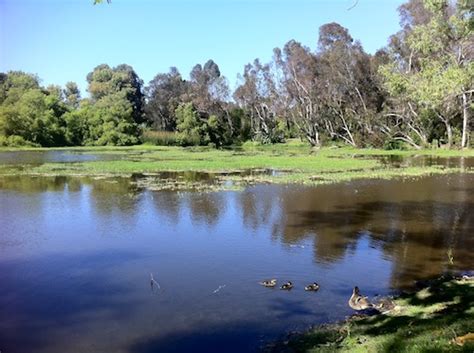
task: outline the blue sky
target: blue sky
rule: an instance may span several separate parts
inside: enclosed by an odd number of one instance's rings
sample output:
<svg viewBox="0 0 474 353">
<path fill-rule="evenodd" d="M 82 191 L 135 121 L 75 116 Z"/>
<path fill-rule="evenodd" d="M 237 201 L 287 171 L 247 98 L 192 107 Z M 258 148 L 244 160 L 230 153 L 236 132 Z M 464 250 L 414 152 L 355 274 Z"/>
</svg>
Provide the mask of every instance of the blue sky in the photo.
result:
<svg viewBox="0 0 474 353">
<path fill-rule="evenodd" d="M 20 70 L 37 74 L 45 85 L 53 83 L 63 85 L 68 81 L 76 81 L 85 95 L 87 73 L 102 62 L 113 66 L 123 63 L 130 64 L 147 84 L 157 73 L 167 72 L 170 66 L 176 66 L 185 78 L 196 63 L 203 63 L 211 58 L 217 63 L 233 89 L 245 64 L 258 57 L 266 62 L 271 59 L 273 48 L 283 46 L 289 39 L 294 39 L 314 49 L 317 43 L 318 29 L 322 24 L 335 21 L 348 28 L 352 36 L 361 41 L 366 51 L 370 53 L 385 45 L 389 36 L 399 30 L 398 6 L 404 1 L 396 0 L 359 0 L 356 6 L 349 10 L 356 0 L 112 0 L 112 4 L 92 5 L 93 0 L 0 0 L 0 71 Z"/>
</svg>

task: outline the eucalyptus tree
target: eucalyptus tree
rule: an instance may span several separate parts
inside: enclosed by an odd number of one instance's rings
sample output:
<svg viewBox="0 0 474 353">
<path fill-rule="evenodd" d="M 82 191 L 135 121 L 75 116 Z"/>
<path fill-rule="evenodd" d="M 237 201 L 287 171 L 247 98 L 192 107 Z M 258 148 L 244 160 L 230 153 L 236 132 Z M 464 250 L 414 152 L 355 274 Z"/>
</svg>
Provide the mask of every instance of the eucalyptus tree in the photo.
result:
<svg viewBox="0 0 474 353">
<path fill-rule="evenodd" d="M 199 113 L 205 117 L 215 116 L 223 129 L 227 130 L 230 136 L 234 136 L 236 132 L 229 110 L 229 106 L 228 102 L 230 97 L 230 92 L 227 80 L 221 73 L 218 65 L 212 60 L 208 60 L 204 65 L 198 64 L 193 67 L 190 73 L 189 90 L 188 89 L 189 98 Z"/>
<path fill-rule="evenodd" d="M 320 27 L 317 53 L 318 61 L 319 80 L 322 82 L 319 96 L 323 104 L 323 117 L 325 129 L 330 137 L 341 140 L 353 146 L 359 145 L 375 132 L 376 117 L 381 108 L 381 99 L 376 74 L 371 63 L 371 57 L 365 53 L 360 43 L 352 38 L 347 29 L 336 23 L 329 23 Z"/>
<path fill-rule="evenodd" d="M 288 108 L 286 113 L 290 116 L 292 122 L 311 145 L 316 146 L 321 143 L 321 134 L 327 135 L 331 139 L 343 141 L 353 146 L 360 144 L 375 132 L 376 117 L 380 110 L 383 102 L 383 94 L 370 56 L 364 52 L 360 43 L 354 42 L 347 29 L 336 23 L 329 23 L 321 26 L 319 33 L 318 47 L 315 52 L 293 40 L 289 41 L 282 50 L 274 49 L 274 60 L 279 73 L 277 77 L 278 98 L 280 102 L 285 102 Z"/>
<path fill-rule="evenodd" d="M 277 47 L 274 51 L 274 60 L 278 69 L 281 74 L 277 76 L 281 83 L 278 87 L 277 96 L 282 103 L 287 105 L 288 109 L 286 113 L 290 116 L 292 122 L 312 146 L 316 146 L 320 145 L 320 134 L 323 127 L 322 114 L 322 103 L 320 96 L 322 89 L 321 82 L 318 76 L 318 60 L 316 56 L 310 52 L 309 48 L 304 47 L 301 43 L 291 40 L 284 47 L 282 51 Z"/>
<path fill-rule="evenodd" d="M 465 16 L 465 12 L 457 5 L 447 1 L 424 0 L 421 4 L 417 1 L 418 6 L 423 6 L 425 15 L 429 13 L 429 18 L 423 16 L 423 21 L 414 22 L 408 29 L 404 37 L 406 46 L 409 50 L 409 57 L 402 60 L 395 60 L 390 64 L 383 67 L 381 71 L 391 95 L 407 106 L 405 120 L 411 131 L 415 131 L 422 144 L 426 144 L 431 137 L 441 138 L 446 137 L 448 148 L 454 144 L 454 128 L 460 125 L 461 137 L 460 145 L 465 148 L 468 142 L 472 96 L 474 84 L 473 47 L 474 39 L 469 17 Z M 440 123 L 444 126 L 444 134 L 438 137 L 433 127 Z M 415 126 L 421 126 L 426 129 L 419 129 Z M 406 62 L 405 66 L 399 63 Z M 417 143 L 411 138 L 414 145 Z M 457 122 L 462 120 L 461 125 Z"/>
<path fill-rule="evenodd" d="M 254 139 L 267 143 L 281 140 L 281 136 L 278 132 L 277 119 L 278 118 L 276 102 L 277 102 L 279 93 L 274 79 L 272 75 L 270 64 L 263 64 L 257 59 L 251 64 L 247 64 L 244 69 L 240 84 L 234 92 L 234 99 L 242 108 L 249 112 L 252 134 Z"/>
<path fill-rule="evenodd" d="M 79 104 L 81 97 L 79 88 L 75 82 L 67 82 L 63 90 L 62 89 L 62 94 L 67 105 L 73 109 L 77 109 L 79 106 Z"/>
<path fill-rule="evenodd" d="M 182 103 L 187 101 L 187 93 L 189 89 L 189 82 L 183 79 L 177 68 L 171 67 L 168 73 L 159 73 L 149 83 L 145 90 L 147 98 L 147 104 L 145 109 L 147 120 L 156 128 L 160 130 L 174 131 L 176 127 L 176 117 L 175 112 L 177 107 Z"/>
</svg>

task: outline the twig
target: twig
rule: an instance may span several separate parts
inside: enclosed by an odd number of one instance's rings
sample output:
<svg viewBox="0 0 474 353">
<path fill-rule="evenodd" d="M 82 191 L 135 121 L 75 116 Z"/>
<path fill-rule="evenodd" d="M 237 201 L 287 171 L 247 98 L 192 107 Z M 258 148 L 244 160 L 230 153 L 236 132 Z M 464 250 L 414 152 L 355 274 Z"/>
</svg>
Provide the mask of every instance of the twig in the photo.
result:
<svg viewBox="0 0 474 353">
<path fill-rule="evenodd" d="M 359 0 L 355 0 L 354 4 L 350 7 L 346 10 L 349 11 L 354 8 L 358 4 Z"/>
<path fill-rule="evenodd" d="M 226 287 L 225 283 L 224 285 L 219 285 L 219 287 L 213 291 L 214 294 L 219 292 L 222 288 Z"/>
<path fill-rule="evenodd" d="M 159 283 L 153 278 L 153 274 L 151 272 L 150 275 L 150 284 L 153 289 L 154 283 L 157 285 L 158 289 L 161 289 L 161 287 Z"/>
<path fill-rule="evenodd" d="M 296 248 L 296 247 L 304 249 L 306 247 L 303 245 L 290 244 L 291 249 L 292 248 Z"/>
</svg>

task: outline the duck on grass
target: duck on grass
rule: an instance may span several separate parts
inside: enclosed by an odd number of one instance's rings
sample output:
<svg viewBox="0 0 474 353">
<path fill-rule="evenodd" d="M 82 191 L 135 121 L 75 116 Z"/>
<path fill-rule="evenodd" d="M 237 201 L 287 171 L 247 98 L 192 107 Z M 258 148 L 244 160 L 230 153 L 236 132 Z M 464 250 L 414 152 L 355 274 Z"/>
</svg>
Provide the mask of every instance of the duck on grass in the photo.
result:
<svg viewBox="0 0 474 353">
<path fill-rule="evenodd" d="M 315 353 L 320 352 L 389 353 L 464 352 L 474 353 L 474 277 L 461 277 L 445 276 L 440 278 L 424 282 L 424 286 L 412 292 L 403 294 L 392 300 L 393 307 L 389 310 L 385 301 L 372 301 L 362 295 L 358 288 L 354 288 L 348 304 L 358 312 L 343 322 L 318 326 L 303 333 L 291 334 L 282 340 L 268 345 L 262 350 L 267 353 L 274 352 L 296 353 L 303 352 Z M 366 315 L 367 310 L 377 312 Z"/>
</svg>

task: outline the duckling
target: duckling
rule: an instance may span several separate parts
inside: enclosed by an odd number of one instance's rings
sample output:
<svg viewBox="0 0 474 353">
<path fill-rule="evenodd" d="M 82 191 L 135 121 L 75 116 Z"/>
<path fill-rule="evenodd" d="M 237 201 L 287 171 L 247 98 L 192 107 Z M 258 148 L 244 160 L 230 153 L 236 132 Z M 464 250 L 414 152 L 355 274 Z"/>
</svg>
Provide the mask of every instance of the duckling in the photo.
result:
<svg viewBox="0 0 474 353">
<path fill-rule="evenodd" d="M 306 286 L 304 287 L 305 291 L 318 291 L 320 287 L 318 283 L 315 282 Z"/>
<path fill-rule="evenodd" d="M 397 308 L 397 306 L 393 299 L 388 297 L 384 297 L 379 299 L 373 303 L 373 307 L 377 309 L 381 314 L 387 313 Z"/>
<path fill-rule="evenodd" d="M 293 287 L 293 285 L 291 281 L 289 281 L 285 283 L 280 287 L 280 289 L 285 290 L 291 290 Z"/>
<path fill-rule="evenodd" d="M 373 304 L 368 300 L 368 298 L 361 295 L 358 287 L 357 286 L 353 288 L 353 293 L 350 298 L 348 302 L 349 306 L 353 309 L 358 311 L 373 308 Z"/>
<path fill-rule="evenodd" d="M 271 279 L 267 280 L 264 280 L 258 283 L 261 285 L 265 287 L 267 287 L 272 288 L 276 286 L 277 280 L 275 279 Z"/>
</svg>

